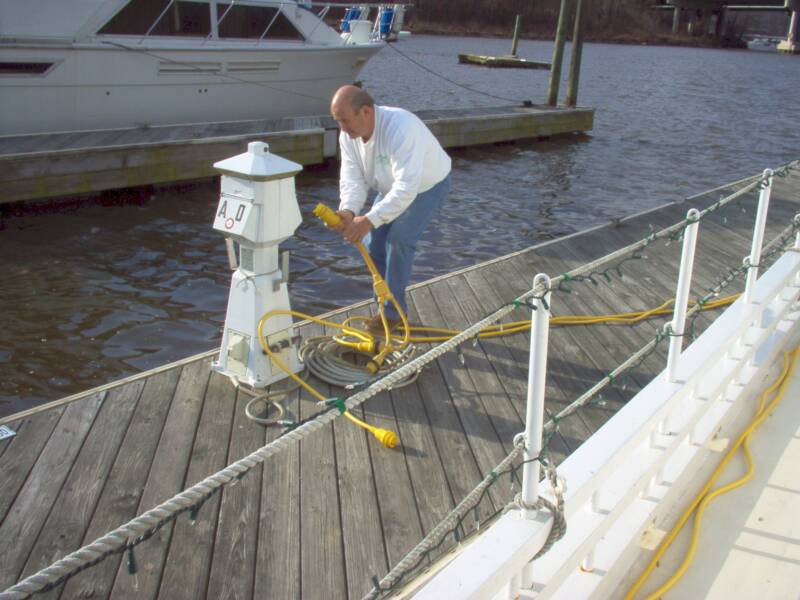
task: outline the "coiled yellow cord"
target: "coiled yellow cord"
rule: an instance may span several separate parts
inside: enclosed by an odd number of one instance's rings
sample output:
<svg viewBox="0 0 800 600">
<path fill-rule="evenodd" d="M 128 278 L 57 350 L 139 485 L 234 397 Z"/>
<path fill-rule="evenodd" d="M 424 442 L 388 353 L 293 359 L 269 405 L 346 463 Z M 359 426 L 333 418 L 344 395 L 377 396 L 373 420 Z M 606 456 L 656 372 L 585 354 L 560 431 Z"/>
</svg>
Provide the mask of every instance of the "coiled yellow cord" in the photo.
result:
<svg viewBox="0 0 800 600">
<path fill-rule="evenodd" d="M 340 324 L 321 319 L 295 311 L 287 310 L 272 310 L 263 315 L 259 321 L 257 331 L 259 340 L 263 349 L 271 360 L 301 386 L 308 391 L 321 402 L 326 402 L 328 399 L 313 387 L 290 370 L 286 365 L 270 348 L 263 333 L 264 324 L 269 318 L 279 315 L 289 315 L 308 319 L 318 324 L 341 329 L 346 333 L 355 335 L 355 331 Z M 392 431 L 371 426 L 352 415 L 349 410 L 344 410 L 344 416 L 372 433 L 385 447 L 392 448 L 396 447 L 399 442 L 398 436 Z M 361 336 L 361 331 L 356 333 Z"/>
</svg>

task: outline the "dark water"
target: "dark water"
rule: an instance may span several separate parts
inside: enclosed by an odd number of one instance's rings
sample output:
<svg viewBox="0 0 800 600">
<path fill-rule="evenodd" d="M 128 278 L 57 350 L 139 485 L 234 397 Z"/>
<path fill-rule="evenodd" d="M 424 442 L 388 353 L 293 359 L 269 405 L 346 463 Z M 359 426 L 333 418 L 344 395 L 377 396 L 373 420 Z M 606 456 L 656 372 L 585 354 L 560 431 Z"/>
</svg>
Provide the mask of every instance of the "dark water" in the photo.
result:
<svg viewBox="0 0 800 600">
<path fill-rule="evenodd" d="M 800 147 L 796 90 L 800 75 L 800 58 L 755 52 L 590 44 L 585 46 L 579 103 L 597 108 L 593 135 L 563 140 L 513 144 L 454 152 L 453 190 L 444 211 L 422 240 L 414 278 L 420 280 L 710 188 L 798 158 Z M 214 347 L 220 338 L 230 277 L 222 237 L 210 229 L 217 200 L 216 182 L 204 181 L 191 185 L 108 194 L 88 202 L 5 208 L 0 223 L 0 261 L 4 279 L 0 295 L 0 416 Z M 457 52 L 507 53 L 508 41 L 418 36 L 382 51 L 361 74 L 365 86 L 382 102 L 413 109 L 506 104 L 448 83 L 415 65 L 397 51 L 460 83 L 504 98 L 545 100 L 548 72 L 493 70 L 457 65 Z M 337 204 L 336 166 L 309 168 L 298 178 L 298 193 L 305 220 L 296 237 L 284 244 L 292 253 L 291 291 L 294 308 L 316 313 L 370 296 L 370 287 L 357 254 L 309 214 L 317 201 Z M 549 61 L 551 43 L 522 41 L 520 55 Z"/>
</svg>

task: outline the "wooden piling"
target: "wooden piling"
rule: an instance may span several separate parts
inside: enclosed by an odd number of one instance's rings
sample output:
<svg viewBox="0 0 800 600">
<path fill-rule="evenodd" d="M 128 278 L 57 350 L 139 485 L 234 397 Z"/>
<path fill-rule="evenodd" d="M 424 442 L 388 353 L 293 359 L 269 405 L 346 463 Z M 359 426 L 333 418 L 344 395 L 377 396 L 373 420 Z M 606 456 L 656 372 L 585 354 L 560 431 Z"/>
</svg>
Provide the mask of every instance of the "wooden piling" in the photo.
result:
<svg viewBox="0 0 800 600">
<path fill-rule="evenodd" d="M 567 14 L 569 10 L 569 0 L 561 0 L 559 15 L 554 45 L 550 79 L 547 103 L 550 106 L 556 106 L 560 81 L 563 56 L 566 34 L 566 24 Z"/>
<path fill-rule="evenodd" d="M 520 15 L 516 15 L 514 30 L 512 39 L 512 43 L 510 55 L 515 57 L 517 54 L 518 41 L 520 26 Z"/>
<path fill-rule="evenodd" d="M 573 33 L 570 72 L 565 103 L 567 107 L 575 107 L 577 100 L 582 49 L 583 25 L 584 21 L 583 0 L 577 0 Z"/>
</svg>

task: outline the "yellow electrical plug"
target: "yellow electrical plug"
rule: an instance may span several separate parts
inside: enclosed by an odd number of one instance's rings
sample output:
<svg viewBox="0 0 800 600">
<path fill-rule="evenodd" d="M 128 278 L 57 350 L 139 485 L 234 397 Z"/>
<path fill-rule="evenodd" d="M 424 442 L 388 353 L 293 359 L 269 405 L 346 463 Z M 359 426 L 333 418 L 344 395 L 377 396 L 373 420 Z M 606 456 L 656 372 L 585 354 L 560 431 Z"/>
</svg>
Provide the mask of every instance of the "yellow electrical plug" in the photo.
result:
<svg viewBox="0 0 800 600">
<path fill-rule="evenodd" d="M 379 440 L 381 444 L 388 448 L 393 448 L 397 446 L 399 442 L 399 437 L 393 431 L 372 426 L 354 416 L 350 411 L 345 411 L 344 416 L 358 425 L 369 431 Z"/>
<path fill-rule="evenodd" d="M 332 209 L 322 203 L 318 203 L 312 213 L 319 218 L 329 227 L 337 227 L 341 222 L 341 217 Z"/>
</svg>

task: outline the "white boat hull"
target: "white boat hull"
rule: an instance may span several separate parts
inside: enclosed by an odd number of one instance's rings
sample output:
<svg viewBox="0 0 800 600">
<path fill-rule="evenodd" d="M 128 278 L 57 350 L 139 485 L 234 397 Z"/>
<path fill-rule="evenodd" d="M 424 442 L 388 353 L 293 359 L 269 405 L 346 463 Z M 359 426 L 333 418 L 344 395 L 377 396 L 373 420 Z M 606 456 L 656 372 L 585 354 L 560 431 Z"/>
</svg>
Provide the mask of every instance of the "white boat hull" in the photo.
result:
<svg viewBox="0 0 800 600">
<path fill-rule="evenodd" d="M 122 47 L 114 44 L 52 47 L 4 47 L 0 49 L 0 62 L 26 61 L 55 64 L 43 75 L 0 75 L 0 135 L 8 135 L 258 119 L 266 119 L 328 113 L 331 94 L 339 86 L 354 81 L 366 61 L 382 47 L 381 43 L 353 46 L 312 46 L 288 43 L 278 47 L 256 49 L 242 45 L 199 50 L 190 48 L 143 46 L 132 42 Z"/>
</svg>

